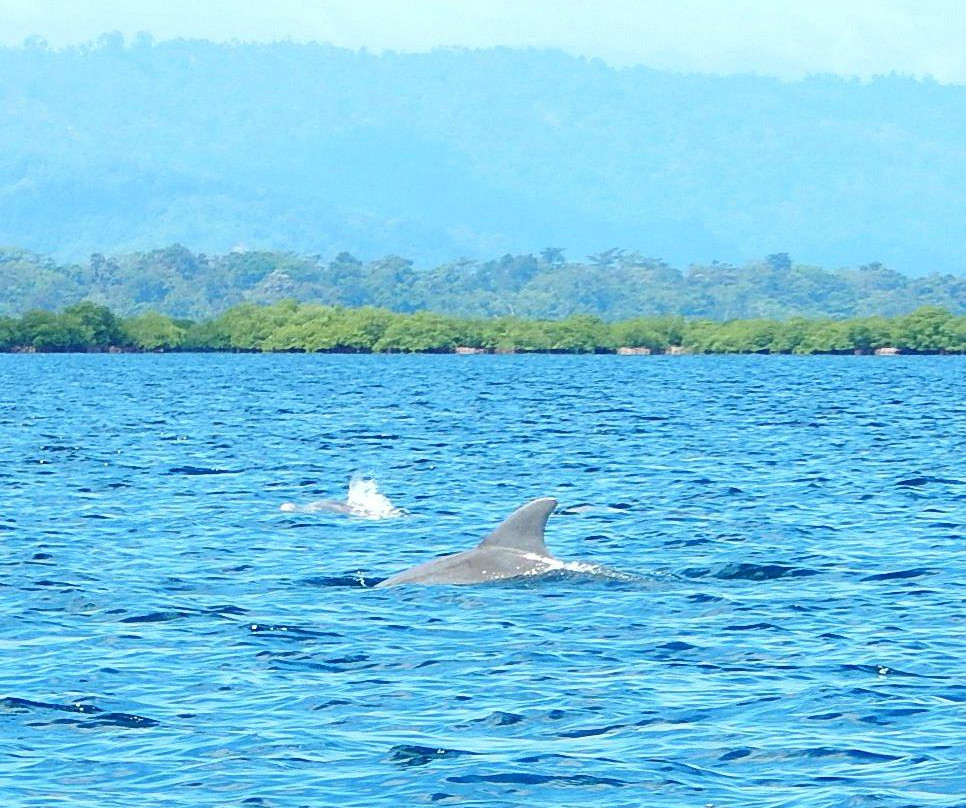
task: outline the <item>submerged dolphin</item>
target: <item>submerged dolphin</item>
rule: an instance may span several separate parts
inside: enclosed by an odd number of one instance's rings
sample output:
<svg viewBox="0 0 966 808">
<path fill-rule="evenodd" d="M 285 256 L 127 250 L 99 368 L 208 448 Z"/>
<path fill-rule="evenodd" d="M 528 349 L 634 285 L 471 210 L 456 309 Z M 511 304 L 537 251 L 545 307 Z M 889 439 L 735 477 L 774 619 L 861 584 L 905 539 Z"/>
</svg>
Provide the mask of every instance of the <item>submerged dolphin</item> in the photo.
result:
<svg viewBox="0 0 966 808">
<path fill-rule="evenodd" d="M 544 542 L 544 530 L 549 516 L 558 503 L 554 498 L 539 498 L 521 506 L 473 549 L 445 556 L 401 572 L 378 583 L 376 588 L 401 584 L 467 584 L 493 581 L 538 574 L 560 567 L 561 562 L 551 556 Z"/>
<path fill-rule="evenodd" d="M 335 500 L 319 500 L 302 505 L 292 502 L 286 502 L 281 505 L 279 509 L 284 512 L 295 513 L 315 513 L 313 512 L 344 514 L 347 515 L 358 515 L 356 509 L 349 505 L 348 502 Z"/>
</svg>

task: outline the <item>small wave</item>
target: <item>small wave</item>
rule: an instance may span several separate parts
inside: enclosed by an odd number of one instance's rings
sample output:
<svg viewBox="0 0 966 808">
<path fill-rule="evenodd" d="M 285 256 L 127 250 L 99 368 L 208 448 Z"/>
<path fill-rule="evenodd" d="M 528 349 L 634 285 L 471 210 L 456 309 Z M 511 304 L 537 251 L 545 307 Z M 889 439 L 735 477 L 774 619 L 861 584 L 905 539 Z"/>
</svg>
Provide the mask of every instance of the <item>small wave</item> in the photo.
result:
<svg viewBox="0 0 966 808">
<path fill-rule="evenodd" d="M 406 767 L 421 766 L 434 761 L 455 758 L 475 754 L 464 750 L 432 747 L 417 745 L 396 745 L 389 750 L 388 760 L 397 765 Z"/>
<path fill-rule="evenodd" d="M 521 772 L 508 772 L 486 775 L 469 775 L 453 776 L 446 778 L 449 782 L 465 784 L 488 783 L 515 785 L 534 785 L 557 784 L 577 786 L 605 786 L 622 787 L 628 785 L 625 781 L 614 778 L 605 778 L 589 775 L 544 775 Z"/>
<path fill-rule="evenodd" d="M 383 579 L 375 578 L 367 578 L 361 572 L 339 576 L 316 576 L 305 579 L 304 583 L 309 586 L 332 587 L 367 588 L 374 585 Z"/>
<path fill-rule="evenodd" d="M 236 470 L 220 468 L 200 467 L 187 465 L 183 466 L 173 467 L 169 469 L 169 474 L 179 474 L 192 476 L 211 475 L 236 474 L 241 473 L 241 470 Z"/>
<path fill-rule="evenodd" d="M 891 762 L 902 759 L 898 756 L 875 752 L 857 748 L 814 747 L 796 751 L 795 756 L 810 758 L 819 758 L 838 757 L 848 759 L 860 765 Z"/>
<path fill-rule="evenodd" d="M 62 723 L 83 724 L 92 726 L 106 725 L 129 728 L 147 728 L 157 726 L 160 722 L 154 719 L 124 712 L 108 712 L 92 704 L 80 703 L 66 704 L 50 703 L 15 697 L 0 698 L 0 707 L 15 711 L 49 710 L 57 712 L 83 715 L 86 718 L 63 718 L 54 720 L 50 723 Z"/>
<path fill-rule="evenodd" d="M 630 510 L 634 507 L 632 504 L 624 502 L 618 502 L 602 505 L 586 502 L 581 502 L 558 509 L 556 513 L 563 515 L 578 515 L 586 513 L 621 513 Z"/>
<path fill-rule="evenodd" d="M 817 570 L 806 568 L 799 568 L 784 564 L 775 563 L 767 564 L 758 564 L 747 562 L 734 562 L 723 566 L 716 570 L 709 568 L 689 568 L 682 570 L 681 575 L 687 578 L 697 578 L 710 577 L 722 580 L 738 580 L 761 581 L 772 580 L 785 577 L 805 577 L 820 574 Z"/>
<path fill-rule="evenodd" d="M 861 579 L 862 582 L 869 582 L 897 580 L 916 578 L 926 575 L 932 574 L 935 570 L 924 568 L 913 568 L 897 571 L 870 575 Z"/>
<path fill-rule="evenodd" d="M 782 564 L 756 564 L 748 562 L 729 564 L 714 573 L 713 577 L 724 580 L 750 580 L 754 581 L 771 580 L 783 577 L 803 577 L 819 574 L 816 570 L 805 568 L 798 568 Z"/>
<path fill-rule="evenodd" d="M 501 711 L 495 711 L 482 718 L 474 719 L 469 723 L 476 724 L 483 724 L 489 726 L 507 726 L 519 723 L 524 721 L 524 716 L 516 713 Z"/>
<path fill-rule="evenodd" d="M 783 630 L 779 625 L 766 622 L 756 622 L 758 623 L 744 624 L 737 624 L 725 626 L 723 630 L 726 631 L 744 631 L 767 630 L 777 629 L 778 630 Z"/>
<path fill-rule="evenodd" d="M 901 480 L 896 483 L 896 487 L 914 487 L 916 488 L 931 484 L 956 485 L 960 485 L 963 481 L 958 479 L 946 478 L 925 475 L 927 476 L 914 477 Z"/>
<path fill-rule="evenodd" d="M 305 629 L 294 625 L 278 624 L 265 624 L 251 623 L 248 628 L 250 634 L 264 635 L 299 641 L 306 640 L 313 640 L 325 637 L 342 637 L 339 633 L 334 632 Z"/>
<path fill-rule="evenodd" d="M 189 612 L 181 611 L 158 611 L 149 613 L 127 617 L 120 620 L 123 623 L 145 623 L 166 622 L 190 616 Z"/>
</svg>

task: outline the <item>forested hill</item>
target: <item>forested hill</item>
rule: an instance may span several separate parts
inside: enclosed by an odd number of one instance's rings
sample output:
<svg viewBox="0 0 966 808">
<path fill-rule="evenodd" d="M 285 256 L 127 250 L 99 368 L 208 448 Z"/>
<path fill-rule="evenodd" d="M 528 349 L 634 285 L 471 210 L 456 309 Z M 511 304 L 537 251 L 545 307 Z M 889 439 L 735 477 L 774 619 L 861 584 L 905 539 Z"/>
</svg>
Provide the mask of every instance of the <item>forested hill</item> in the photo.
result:
<svg viewBox="0 0 966 808">
<path fill-rule="evenodd" d="M 966 276 L 932 274 L 914 279 L 877 264 L 833 271 L 795 263 L 783 252 L 739 266 L 721 263 L 693 265 L 683 272 L 664 262 L 621 249 L 609 249 L 579 261 L 568 260 L 562 249 L 550 247 L 537 254 L 508 255 L 490 261 L 461 260 L 423 268 L 394 255 L 366 263 L 345 252 L 328 261 L 284 252 L 238 251 L 209 256 L 176 245 L 163 249 L 111 256 L 95 253 L 84 263 L 68 264 L 24 250 L 0 248 L 0 315 L 18 315 L 34 309 L 57 310 L 84 300 L 107 306 L 122 317 L 153 311 L 180 318 L 207 319 L 243 302 L 266 304 L 288 299 L 346 307 L 376 306 L 399 312 L 429 311 L 466 317 L 514 316 L 532 318 L 559 318 L 574 314 L 592 314 L 609 321 L 668 314 L 724 320 L 741 318 L 901 316 L 922 306 L 939 306 L 957 315 L 966 313 Z"/>
<path fill-rule="evenodd" d="M 804 262 L 834 267 L 880 262 L 909 274 L 966 271 L 966 88 L 893 76 L 862 82 L 820 75 L 790 84 L 764 77 L 682 75 L 641 68 L 619 69 L 555 52 L 526 50 L 440 51 L 420 55 L 376 54 L 294 43 L 221 45 L 198 41 L 152 42 L 107 36 L 94 46 L 55 51 L 36 43 L 0 52 L 0 244 L 15 244 L 75 262 L 95 251 L 128 252 L 179 242 L 201 252 L 223 253 L 241 244 L 250 249 L 293 249 L 305 254 L 408 255 L 424 266 L 464 255 L 477 259 L 560 244 L 577 257 L 620 245 L 634 245 L 677 266 L 715 260 L 739 263 L 785 249 Z"/>
</svg>

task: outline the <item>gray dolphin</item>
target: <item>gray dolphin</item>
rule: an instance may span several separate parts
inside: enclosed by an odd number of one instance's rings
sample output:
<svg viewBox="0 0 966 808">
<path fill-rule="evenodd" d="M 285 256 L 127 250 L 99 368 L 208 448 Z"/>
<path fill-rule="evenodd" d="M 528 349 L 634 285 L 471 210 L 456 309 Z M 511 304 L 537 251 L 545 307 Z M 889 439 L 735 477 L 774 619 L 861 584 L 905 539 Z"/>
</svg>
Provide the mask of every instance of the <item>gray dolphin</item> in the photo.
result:
<svg viewBox="0 0 966 808">
<path fill-rule="evenodd" d="M 378 583 L 376 588 L 404 584 L 468 584 L 507 579 L 527 575 L 539 574 L 561 566 L 562 562 L 551 556 L 544 542 L 544 531 L 549 516 L 557 505 L 557 500 L 550 498 L 540 498 L 529 502 L 516 510 L 473 549 L 445 556 L 401 572 Z"/>
<path fill-rule="evenodd" d="M 280 506 L 280 510 L 284 512 L 295 513 L 314 513 L 318 512 L 351 515 L 357 515 L 357 511 L 345 501 L 331 500 L 319 500 L 302 505 L 292 502 L 285 502 Z"/>
<path fill-rule="evenodd" d="M 283 503 L 280 507 L 281 511 L 291 513 L 325 513 L 347 515 L 373 519 L 382 519 L 398 517 L 406 515 L 405 511 L 394 506 L 386 496 L 379 492 L 376 482 L 373 478 L 355 474 L 350 480 L 346 500 L 321 500 L 303 504 L 292 502 Z"/>
</svg>

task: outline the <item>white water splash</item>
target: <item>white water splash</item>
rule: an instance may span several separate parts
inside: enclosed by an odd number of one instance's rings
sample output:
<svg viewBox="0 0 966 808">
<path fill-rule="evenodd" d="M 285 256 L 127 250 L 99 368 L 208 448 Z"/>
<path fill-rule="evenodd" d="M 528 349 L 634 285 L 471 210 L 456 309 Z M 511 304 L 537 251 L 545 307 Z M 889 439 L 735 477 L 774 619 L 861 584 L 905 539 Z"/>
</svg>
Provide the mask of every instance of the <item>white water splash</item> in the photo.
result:
<svg viewBox="0 0 966 808">
<path fill-rule="evenodd" d="M 540 562 L 540 566 L 536 566 L 520 577 L 538 577 L 551 573 L 573 573 L 582 576 L 615 580 L 629 582 L 635 582 L 643 580 L 641 576 L 625 573 L 594 563 L 579 561 L 566 561 L 558 558 L 529 553 L 521 554 L 531 561 Z"/>
<path fill-rule="evenodd" d="M 289 513 L 337 513 L 375 520 L 394 518 L 407 515 L 405 510 L 394 506 L 388 498 L 378 490 L 378 483 L 373 477 L 362 475 L 355 475 L 350 479 L 346 501 L 331 500 L 320 500 L 302 505 L 294 502 L 285 502 L 280 507 L 281 511 Z"/>
<path fill-rule="evenodd" d="M 406 510 L 395 507 L 389 499 L 378 490 L 377 482 L 374 478 L 355 474 L 350 481 L 346 503 L 353 514 L 372 519 L 394 518 L 406 515 Z"/>
</svg>

